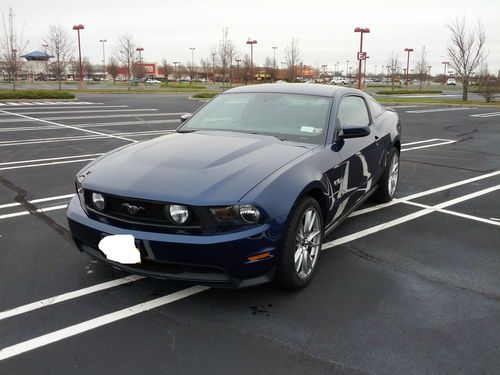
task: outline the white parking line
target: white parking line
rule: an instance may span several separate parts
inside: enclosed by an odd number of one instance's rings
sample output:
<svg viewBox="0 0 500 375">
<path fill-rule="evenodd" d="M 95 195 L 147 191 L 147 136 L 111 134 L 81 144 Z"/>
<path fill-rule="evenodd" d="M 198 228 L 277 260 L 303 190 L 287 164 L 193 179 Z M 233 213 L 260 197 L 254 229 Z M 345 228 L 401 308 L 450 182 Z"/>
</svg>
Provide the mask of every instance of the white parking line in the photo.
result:
<svg viewBox="0 0 500 375">
<path fill-rule="evenodd" d="M 98 123 L 88 123 L 78 124 L 79 129 L 80 128 L 111 127 L 120 126 L 143 125 L 161 124 L 180 123 L 179 119 L 164 119 L 160 120 L 149 120 L 127 121 L 110 122 Z M 47 125 L 45 126 L 16 127 L 8 128 L 0 128 L 0 132 L 14 132 L 27 131 L 50 130 L 61 129 L 60 127 L 56 126 Z"/>
<path fill-rule="evenodd" d="M 11 141 L 0 141 L 0 147 L 13 146 L 25 145 L 34 144 L 51 143 L 73 141 L 93 140 L 107 138 L 115 138 L 125 140 L 132 142 L 138 142 L 129 138 L 125 138 L 125 136 L 130 137 L 136 136 L 155 135 L 168 134 L 173 132 L 173 130 L 156 130 L 154 131 L 135 132 L 115 133 L 109 133 L 111 134 L 97 132 L 99 135 L 78 136 L 56 137 L 49 138 L 27 139 Z"/>
<path fill-rule="evenodd" d="M 414 110 L 406 111 L 406 113 L 418 114 L 425 113 L 439 112 L 454 111 L 472 110 L 476 110 L 478 108 L 458 107 L 453 107 L 449 108 L 442 108 L 430 109 Z"/>
<path fill-rule="evenodd" d="M 104 154 L 100 153 L 97 153 L 95 154 L 86 154 L 78 155 L 66 156 L 50 158 L 36 159 L 17 161 L 0 163 L 0 166 L 19 164 L 24 164 L 42 162 L 52 161 L 56 161 L 68 159 L 74 159 L 81 158 L 94 157 L 99 156 Z"/>
<path fill-rule="evenodd" d="M 51 105 L 93 105 L 91 104 L 97 105 L 102 104 L 104 103 L 84 102 L 77 102 L 73 101 L 61 102 L 56 102 L 49 101 L 45 102 L 0 102 L 0 106 L 13 106 L 17 107 L 23 105 L 21 106 L 31 105 L 29 106 L 36 105 L 42 106 Z"/>
<path fill-rule="evenodd" d="M 105 113 L 118 112 L 122 113 L 133 112 L 141 112 L 158 111 L 158 109 L 145 108 L 143 109 L 116 109 L 94 110 L 89 111 L 87 110 L 73 110 L 65 111 L 67 110 L 59 111 L 46 111 L 24 112 L 12 112 L 8 113 L 0 114 L 4 116 L 9 115 L 13 113 L 17 114 L 30 115 L 54 114 L 62 114 L 69 113 L 67 114 L 88 113 L 90 112 L 95 113 Z"/>
<path fill-rule="evenodd" d="M 40 203 L 57 200 L 72 198 L 75 194 L 74 192 L 73 194 L 69 194 L 42 198 L 31 200 L 28 202 L 31 204 Z M 14 207 L 21 206 L 21 203 L 17 202 L 13 203 L 12 203 L 0 205 L 0 209 Z M 29 213 L 29 210 L 24 212 Z"/>
<path fill-rule="evenodd" d="M 60 303 L 66 301 L 101 291 L 121 285 L 137 281 L 144 278 L 143 276 L 131 275 L 126 277 L 109 281 L 66 293 L 57 296 L 44 299 L 8 310 L 0 312 L 0 320 L 23 314 L 28 312 Z"/>
<path fill-rule="evenodd" d="M 10 346 L 0 350 L 0 361 L 47 345 L 76 335 L 135 315 L 191 296 L 210 289 L 209 287 L 196 285 L 150 301 L 133 306 L 77 324 L 37 337 L 33 339 Z"/>
<path fill-rule="evenodd" d="M 21 165 L 6 167 L 0 167 L 0 171 L 7 170 L 23 169 L 37 167 L 53 165 L 69 164 L 90 161 L 94 160 L 96 158 L 90 158 L 86 159 L 83 159 L 69 160 L 53 162 L 41 163 L 35 164 Z"/>
<path fill-rule="evenodd" d="M 434 147 L 449 144 L 455 143 L 458 141 L 452 140 L 442 140 L 444 141 L 439 143 L 428 145 L 419 146 L 408 148 L 402 148 L 401 151 L 402 152 L 413 150 L 421 149 L 426 148 Z"/>
<path fill-rule="evenodd" d="M 47 119 L 41 119 L 28 116 L 22 114 L 14 113 L 2 110 L 0 110 L 0 112 L 6 113 L 10 113 L 11 115 L 20 117 L 33 121 L 37 121 L 66 128 L 80 131 L 94 134 L 112 138 L 118 139 L 130 142 L 136 142 L 138 141 L 134 140 L 122 137 L 104 133 L 91 130 L 87 129 L 81 129 L 76 126 L 66 125 L 46 120 Z"/>
<path fill-rule="evenodd" d="M 327 243 L 323 244 L 322 249 L 323 250 L 349 242 L 392 227 L 418 218 L 449 206 L 495 191 L 500 189 L 500 185 L 496 185 L 473 193 L 444 202 L 404 216 L 357 232 L 334 240 Z"/>
<path fill-rule="evenodd" d="M 80 105 L 78 106 L 65 106 L 62 108 L 69 109 L 86 109 L 107 108 L 126 108 L 130 106 L 126 105 L 86 105 L 84 106 Z M 23 110 L 37 110 L 41 109 L 40 106 L 33 106 L 29 107 L 25 107 L 13 108 L 9 110 L 16 110 L 14 111 Z M 54 109 L 58 110 L 61 109 L 61 106 L 56 106 L 52 107 L 44 106 L 43 109 L 46 110 L 50 109 Z M 70 104 L 79 104 L 77 103 L 67 103 Z M 15 112 L 18 113 L 24 113 L 22 112 Z"/>
<path fill-rule="evenodd" d="M 426 139 L 428 140 L 424 140 L 418 141 L 405 143 L 401 145 L 403 147 L 416 144 L 428 143 L 443 140 L 441 139 Z"/>
<path fill-rule="evenodd" d="M 31 213 L 30 211 L 20 211 L 22 212 L 17 212 L 8 214 L 0 215 L 0 220 L 10 218 L 27 215 Z M 34 212 L 39 213 L 43 213 L 66 208 L 68 204 L 66 202 L 66 204 L 55 206 L 45 208 L 41 209 L 38 209 Z"/>
<path fill-rule="evenodd" d="M 484 179 L 500 175 L 500 171 L 497 171 L 482 175 L 481 175 L 464 180 L 449 184 L 438 187 L 425 191 L 418 193 L 413 194 L 405 197 L 394 199 L 390 202 L 377 205 L 363 209 L 358 210 L 352 213 L 349 217 L 354 217 L 371 212 L 394 205 L 399 203 L 402 201 L 407 201 L 412 200 L 446 190 L 467 184 Z"/>
<path fill-rule="evenodd" d="M 482 118 L 493 117 L 500 116 L 500 112 L 494 112 L 492 113 L 485 113 L 470 115 L 472 117 L 478 117 Z"/>
<path fill-rule="evenodd" d="M 50 123 L 50 121 L 70 120 L 93 119 L 118 118 L 134 117 L 135 118 L 149 117 L 172 116 L 179 116 L 186 113 L 184 112 L 182 113 L 152 113 L 126 114 L 104 115 L 73 116 L 64 116 L 52 117 L 36 118 L 32 117 L 27 119 L 34 121 L 38 121 Z M 11 122 L 26 122 L 26 119 L 0 119 L 0 123 Z M 9 112 L 14 116 L 18 116 L 23 117 L 22 114 L 15 112 Z M 2 110 L 0 111 L 7 112 Z"/>
</svg>

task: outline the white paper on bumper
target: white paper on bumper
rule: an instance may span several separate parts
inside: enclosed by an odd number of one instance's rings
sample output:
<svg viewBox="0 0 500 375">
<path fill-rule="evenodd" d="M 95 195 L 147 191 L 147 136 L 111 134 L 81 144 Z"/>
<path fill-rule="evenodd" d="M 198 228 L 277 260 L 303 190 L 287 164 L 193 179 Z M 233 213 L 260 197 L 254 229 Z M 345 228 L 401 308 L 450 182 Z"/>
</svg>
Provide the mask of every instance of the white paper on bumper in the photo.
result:
<svg viewBox="0 0 500 375">
<path fill-rule="evenodd" d="M 112 235 L 104 237 L 98 244 L 99 249 L 104 253 L 107 259 L 124 264 L 136 264 L 141 262 L 140 253 L 137 247 L 136 249 L 134 236 L 127 234 L 123 234 L 121 235 Z"/>
</svg>

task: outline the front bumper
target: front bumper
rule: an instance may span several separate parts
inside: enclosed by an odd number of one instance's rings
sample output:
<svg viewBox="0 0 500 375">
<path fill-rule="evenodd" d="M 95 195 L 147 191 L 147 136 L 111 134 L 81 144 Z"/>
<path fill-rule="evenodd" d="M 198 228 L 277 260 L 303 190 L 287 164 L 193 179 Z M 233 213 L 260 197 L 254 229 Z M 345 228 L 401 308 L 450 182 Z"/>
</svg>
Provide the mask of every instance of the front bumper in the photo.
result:
<svg viewBox="0 0 500 375">
<path fill-rule="evenodd" d="M 133 273 L 151 277 L 191 281 L 199 283 L 243 287 L 265 283 L 272 279 L 281 236 L 281 226 L 272 230 L 270 224 L 264 224 L 236 232 L 213 235 L 181 235 L 123 229 L 90 219 L 82 208 L 76 195 L 67 207 L 67 217 L 70 230 L 78 248 L 96 258 L 117 268 Z M 141 250 L 141 264 L 127 265 L 108 260 L 98 248 L 99 242 L 105 235 L 132 234 Z M 248 257 L 260 254 L 269 252 L 270 256 L 259 260 L 249 261 Z"/>
</svg>

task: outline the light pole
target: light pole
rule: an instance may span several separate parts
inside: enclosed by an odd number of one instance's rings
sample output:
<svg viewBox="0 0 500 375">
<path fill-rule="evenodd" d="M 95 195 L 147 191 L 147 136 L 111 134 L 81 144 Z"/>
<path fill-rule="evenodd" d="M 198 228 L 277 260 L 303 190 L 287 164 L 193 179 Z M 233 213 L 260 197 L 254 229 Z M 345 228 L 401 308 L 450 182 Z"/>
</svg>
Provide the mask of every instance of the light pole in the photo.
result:
<svg viewBox="0 0 500 375">
<path fill-rule="evenodd" d="M 340 67 L 340 63 L 338 62 L 336 62 L 336 65 L 337 69 L 336 67 L 337 74 L 335 75 L 339 75 L 340 69 L 339 71 Z"/>
<path fill-rule="evenodd" d="M 212 76 L 213 74 L 212 79 L 212 83 L 215 83 L 215 61 L 216 53 L 212 53 L 213 67 Z"/>
<path fill-rule="evenodd" d="M 11 51 L 12 55 L 12 59 L 13 77 L 13 90 L 15 93 L 16 88 L 17 76 L 17 49 L 12 49 Z"/>
<path fill-rule="evenodd" d="M 273 72 L 274 77 L 273 77 L 276 82 L 276 51 L 278 47 L 276 46 L 274 46 L 272 47 L 273 51 Z"/>
<path fill-rule="evenodd" d="M 366 73 L 366 67 L 367 59 L 371 58 L 368 56 L 366 56 L 364 62 L 363 80 L 363 85 L 365 85 Z"/>
<path fill-rule="evenodd" d="M 42 47 L 44 47 L 45 55 L 46 74 L 47 77 L 45 78 L 48 80 L 49 71 L 48 64 L 48 59 L 47 48 L 49 47 L 48 44 L 43 44 Z"/>
<path fill-rule="evenodd" d="M 358 76 L 358 84 L 357 88 L 361 90 L 361 77 L 362 61 L 361 57 L 363 57 L 363 34 L 366 33 L 370 33 L 370 29 L 366 28 L 356 27 L 353 32 L 359 32 L 360 34 L 360 50 L 358 56 L 359 63 Z"/>
<path fill-rule="evenodd" d="M 192 58 L 192 63 L 191 70 L 192 68 L 195 72 L 194 73 L 196 74 L 196 70 L 194 64 L 194 52 L 196 48 L 194 47 L 190 47 L 189 49 L 191 50 Z M 190 77 L 190 85 L 193 79 L 193 77 Z"/>
<path fill-rule="evenodd" d="M 179 77 L 177 75 L 177 65 L 181 62 L 175 61 L 173 62 L 174 66 L 174 74 L 177 82 L 178 78 L 179 79 L 179 84 L 180 82 L 180 81 Z"/>
<path fill-rule="evenodd" d="M 106 78 L 106 73 L 105 56 L 105 44 L 107 41 L 106 39 L 102 39 L 101 38 L 100 43 L 102 43 L 103 60 L 102 59 L 103 65 L 102 64 L 103 69 L 103 79 L 105 82 Z"/>
<path fill-rule="evenodd" d="M 346 61 L 346 76 L 348 74 L 349 70 L 349 62 L 351 61 L 347 60 Z"/>
<path fill-rule="evenodd" d="M 405 85 L 408 87 L 409 68 L 409 61 L 410 53 L 414 51 L 412 48 L 405 48 L 405 50 L 403 51 L 407 52 L 407 61 L 406 74 Z"/>
<path fill-rule="evenodd" d="M 447 67 L 449 63 L 448 61 L 445 61 L 441 63 L 444 64 L 444 68 L 443 83 L 446 84 L 446 77 Z"/>
<path fill-rule="evenodd" d="M 241 81 L 240 74 L 240 64 L 241 60 L 240 58 L 236 58 L 235 60 L 237 63 L 237 75 L 238 83 L 242 82 Z"/>
<path fill-rule="evenodd" d="M 377 74 L 377 66 L 379 66 L 375 64 L 374 67 L 375 65 L 375 74 L 374 74 L 376 78 Z"/>
<path fill-rule="evenodd" d="M 139 52 L 139 73 L 140 71 L 139 77 L 140 81 L 142 81 L 144 77 L 145 74 L 144 69 L 142 58 L 142 53 L 144 50 L 144 48 L 140 47 L 139 47 L 135 50 Z"/>
<path fill-rule="evenodd" d="M 249 44 L 251 48 L 251 65 L 250 69 L 252 81 L 252 83 L 254 79 L 253 68 L 253 45 L 258 43 L 257 42 L 257 41 L 250 38 L 249 37 L 246 43 L 247 44 Z"/>
<path fill-rule="evenodd" d="M 77 30 L 78 38 L 79 61 L 80 83 L 80 89 L 84 88 L 83 87 L 83 70 L 81 52 L 80 32 L 80 30 L 84 30 L 84 26 L 82 24 L 78 24 L 73 26 L 73 30 Z"/>
</svg>

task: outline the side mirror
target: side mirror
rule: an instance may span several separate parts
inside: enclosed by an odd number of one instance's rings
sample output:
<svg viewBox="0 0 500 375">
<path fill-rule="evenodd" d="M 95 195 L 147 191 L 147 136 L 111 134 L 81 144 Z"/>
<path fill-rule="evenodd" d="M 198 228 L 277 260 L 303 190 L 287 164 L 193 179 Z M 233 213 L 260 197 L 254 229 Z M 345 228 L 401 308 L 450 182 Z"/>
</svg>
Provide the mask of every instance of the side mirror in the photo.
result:
<svg viewBox="0 0 500 375">
<path fill-rule="evenodd" d="M 192 113 L 186 113 L 182 115 L 181 114 L 180 119 L 181 123 L 185 122 L 188 119 L 192 116 Z"/>
<path fill-rule="evenodd" d="M 364 137 L 369 135 L 371 131 L 369 126 L 367 125 L 361 125 L 347 124 L 343 126 L 341 133 L 337 136 L 341 139 L 345 139 L 354 138 Z"/>
</svg>

